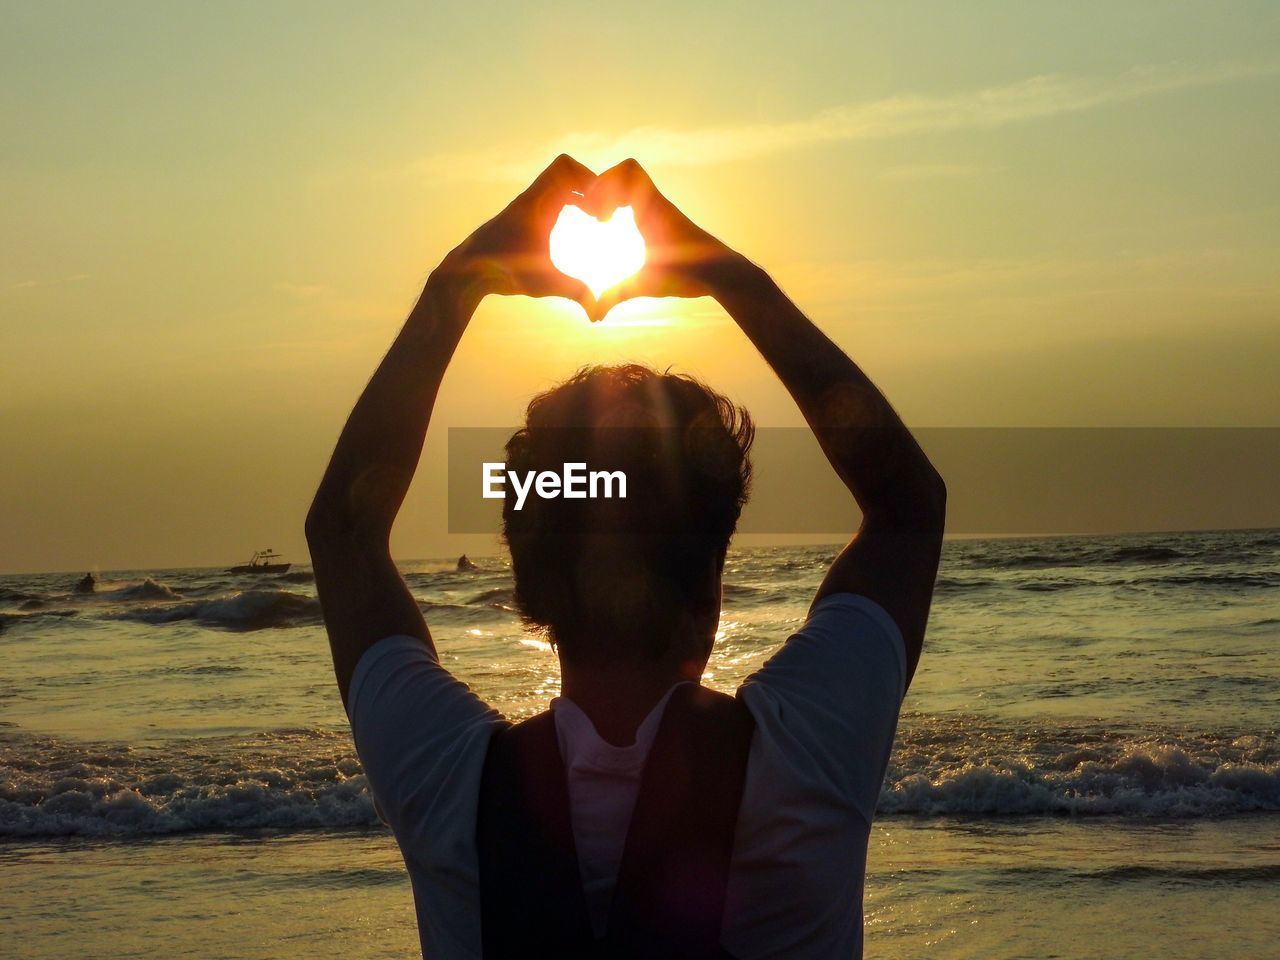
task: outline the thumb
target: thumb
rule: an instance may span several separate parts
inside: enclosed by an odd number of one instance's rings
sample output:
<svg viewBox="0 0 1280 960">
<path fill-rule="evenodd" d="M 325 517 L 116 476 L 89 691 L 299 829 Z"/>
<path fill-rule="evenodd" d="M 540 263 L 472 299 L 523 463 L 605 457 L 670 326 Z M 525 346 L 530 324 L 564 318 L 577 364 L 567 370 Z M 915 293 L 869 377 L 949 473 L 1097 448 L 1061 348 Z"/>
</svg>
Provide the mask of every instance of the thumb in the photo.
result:
<svg viewBox="0 0 1280 960">
<path fill-rule="evenodd" d="M 589 318 L 593 318 L 597 302 L 596 298 L 591 289 L 582 281 L 563 274 L 555 280 L 550 295 L 563 297 L 577 302 L 583 307 Z"/>
<path fill-rule="evenodd" d="M 613 307 L 624 301 L 642 295 L 637 276 L 623 281 L 607 290 L 596 300 L 594 312 L 589 311 L 592 321 L 597 322 L 603 319 Z"/>
</svg>

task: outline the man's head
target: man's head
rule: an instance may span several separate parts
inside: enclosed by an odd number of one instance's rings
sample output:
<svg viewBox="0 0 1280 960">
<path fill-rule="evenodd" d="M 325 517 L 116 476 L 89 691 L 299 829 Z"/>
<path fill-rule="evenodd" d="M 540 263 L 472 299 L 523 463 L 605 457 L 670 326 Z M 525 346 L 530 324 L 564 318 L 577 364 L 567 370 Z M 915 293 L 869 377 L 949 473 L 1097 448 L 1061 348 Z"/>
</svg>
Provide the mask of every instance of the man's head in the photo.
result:
<svg viewBox="0 0 1280 960">
<path fill-rule="evenodd" d="M 751 471 L 749 452 L 755 430 L 747 412 L 696 380 L 635 365 L 586 367 L 566 382 L 530 401 L 525 426 L 507 442 L 507 469 L 519 473 L 563 470 L 565 463 L 585 463 L 589 471 L 622 471 L 626 477 L 626 499 L 544 499 L 531 495 L 518 512 L 510 496 L 504 504 L 504 534 L 512 555 L 517 603 L 526 622 L 545 628 L 565 661 L 587 664 L 662 658 L 672 653 L 672 645 L 699 635 L 709 643 L 719 616 L 720 577 L 727 548 L 748 493 Z"/>
</svg>

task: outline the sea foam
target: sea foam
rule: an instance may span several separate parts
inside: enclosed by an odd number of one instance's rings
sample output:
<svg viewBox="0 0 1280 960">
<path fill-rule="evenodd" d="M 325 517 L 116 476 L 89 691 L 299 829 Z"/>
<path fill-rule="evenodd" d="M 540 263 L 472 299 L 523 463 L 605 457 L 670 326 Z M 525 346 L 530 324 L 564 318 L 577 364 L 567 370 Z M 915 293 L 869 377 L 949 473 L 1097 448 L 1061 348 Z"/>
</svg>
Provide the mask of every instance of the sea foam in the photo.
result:
<svg viewBox="0 0 1280 960">
<path fill-rule="evenodd" d="M 1153 817 L 1205 817 L 1280 810 L 1280 748 L 1271 737 L 1220 737 L 1171 733 L 1136 737 L 1089 729 L 1059 730 L 1002 728 L 974 718 L 918 718 L 899 738 L 878 807 L 880 814 L 999 816 L 1055 815 Z"/>
<path fill-rule="evenodd" d="M 368 787 L 347 735 L 329 731 L 284 731 L 244 738 L 215 738 L 176 742 L 149 750 L 121 744 L 90 744 L 11 734 L 0 740 L 0 837 L 84 836 L 137 837 L 208 831 L 338 829 L 378 826 Z M 879 816 L 1018 818 L 1032 816 L 1194 818 L 1280 811 L 1280 747 L 1267 737 L 1131 739 L 1092 731 L 1077 731 L 1078 736 L 1035 743 L 1013 731 L 967 730 L 962 740 L 951 719 L 920 718 L 900 741 L 879 801 Z"/>
</svg>

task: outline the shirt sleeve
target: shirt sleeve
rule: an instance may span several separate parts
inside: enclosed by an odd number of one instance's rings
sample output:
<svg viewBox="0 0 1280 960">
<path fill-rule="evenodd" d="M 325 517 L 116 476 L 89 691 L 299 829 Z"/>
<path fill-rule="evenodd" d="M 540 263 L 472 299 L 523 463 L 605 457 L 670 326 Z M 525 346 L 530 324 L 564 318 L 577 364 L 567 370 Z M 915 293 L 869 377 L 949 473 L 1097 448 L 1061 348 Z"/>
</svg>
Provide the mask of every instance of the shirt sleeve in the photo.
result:
<svg viewBox="0 0 1280 960">
<path fill-rule="evenodd" d="M 788 639 L 782 648 L 744 682 L 741 694 L 758 722 L 777 743 L 799 778 L 813 782 L 816 789 L 834 792 L 837 803 L 854 807 L 870 824 L 874 813 L 893 744 L 900 707 L 905 692 L 906 654 L 901 632 L 889 614 L 867 597 L 845 593 L 828 596 L 815 605 L 803 627 Z"/>
<path fill-rule="evenodd" d="M 431 859 L 433 852 L 446 859 L 453 854 L 452 846 L 471 841 L 474 830 L 475 806 L 490 733 L 506 721 L 439 663 L 431 650 L 418 638 L 391 635 L 367 650 L 358 662 L 351 681 L 348 709 L 355 744 L 380 816 L 389 824 L 405 852 Z"/>
</svg>

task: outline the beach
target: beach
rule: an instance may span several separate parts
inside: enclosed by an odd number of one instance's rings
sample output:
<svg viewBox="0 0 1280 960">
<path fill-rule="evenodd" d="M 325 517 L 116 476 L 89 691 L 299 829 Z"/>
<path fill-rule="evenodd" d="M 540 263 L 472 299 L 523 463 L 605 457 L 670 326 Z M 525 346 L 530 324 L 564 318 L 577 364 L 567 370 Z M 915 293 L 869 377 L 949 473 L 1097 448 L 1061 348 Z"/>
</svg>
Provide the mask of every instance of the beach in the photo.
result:
<svg viewBox="0 0 1280 960">
<path fill-rule="evenodd" d="M 1216 533 L 956 540 L 946 544 L 924 658 L 906 703 L 871 840 L 865 910 L 868 957 L 1263 957 L 1280 935 L 1280 661 L 1280 531 Z M 308 567 L 256 578 L 209 570 L 102 571 L 95 595 L 74 595 L 75 574 L 0 576 L 0 858 L 7 881 L 0 889 L 0 916 L 13 957 L 309 957 L 324 949 L 355 957 L 406 957 L 418 950 L 411 895 L 393 838 L 377 822 L 345 724 Z M 512 607 L 510 569 L 498 557 L 476 557 L 480 570 L 460 574 L 447 560 L 402 563 L 445 664 L 512 718 L 531 715 L 558 692 L 558 667 L 546 644 L 522 630 Z M 759 547 L 730 554 L 720 634 L 705 682 L 730 691 L 799 625 L 835 547 Z"/>
</svg>

